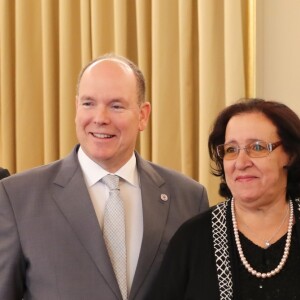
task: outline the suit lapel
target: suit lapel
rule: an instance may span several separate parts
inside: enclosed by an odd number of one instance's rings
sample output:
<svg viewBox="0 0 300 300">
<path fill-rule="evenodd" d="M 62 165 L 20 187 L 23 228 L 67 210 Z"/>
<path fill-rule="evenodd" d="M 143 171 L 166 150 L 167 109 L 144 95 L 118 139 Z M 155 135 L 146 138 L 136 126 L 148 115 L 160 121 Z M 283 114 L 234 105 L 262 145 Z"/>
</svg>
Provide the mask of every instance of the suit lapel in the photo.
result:
<svg viewBox="0 0 300 300">
<path fill-rule="evenodd" d="M 54 181 L 52 191 L 54 200 L 72 228 L 76 236 L 82 245 L 86 250 L 107 283 L 115 294 L 117 298 L 121 298 L 119 289 L 112 267 L 102 235 L 100 227 L 91 201 L 85 184 L 81 169 L 78 162 L 75 149 L 72 154 L 63 160 L 61 169 Z"/>
<path fill-rule="evenodd" d="M 167 220 L 170 204 L 170 200 L 171 196 L 169 191 L 168 191 L 164 180 L 152 167 L 149 163 L 144 160 L 137 154 L 137 162 L 140 178 L 143 207 L 143 214 L 144 228 L 143 237 L 139 259 L 130 294 L 130 299 L 134 299 L 136 294 L 143 283 L 152 266 L 158 251 L 160 245 Z"/>
</svg>

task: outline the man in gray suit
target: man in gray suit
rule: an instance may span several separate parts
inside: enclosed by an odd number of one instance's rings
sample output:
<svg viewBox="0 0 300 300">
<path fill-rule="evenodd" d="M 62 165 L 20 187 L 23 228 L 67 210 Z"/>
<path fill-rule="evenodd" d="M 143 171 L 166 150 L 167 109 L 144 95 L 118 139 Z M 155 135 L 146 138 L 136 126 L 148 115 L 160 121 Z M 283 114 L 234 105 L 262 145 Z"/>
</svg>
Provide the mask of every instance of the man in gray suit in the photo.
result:
<svg viewBox="0 0 300 300">
<path fill-rule="evenodd" d="M 76 130 L 79 143 L 66 158 L 10 177 L 0 183 L 0 299 L 7 300 L 27 299 L 48 300 L 89 300 L 144 299 L 160 266 L 166 248 L 170 239 L 181 224 L 186 220 L 208 208 L 208 202 L 205 188 L 197 182 L 178 173 L 146 161 L 134 150 L 139 131 L 145 130 L 150 113 L 150 103 L 145 102 L 145 83 L 143 75 L 133 63 L 123 57 L 110 55 L 99 58 L 87 65 L 79 76 L 76 101 Z M 102 233 L 104 209 L 109 192 L 101 179 L 108 174 L 118 175 L 120 179 L 120 194 L 125 208 L 127 264 L 126 277 L 128 296 L 122 297 L 106 245 Z"/>
</svg>

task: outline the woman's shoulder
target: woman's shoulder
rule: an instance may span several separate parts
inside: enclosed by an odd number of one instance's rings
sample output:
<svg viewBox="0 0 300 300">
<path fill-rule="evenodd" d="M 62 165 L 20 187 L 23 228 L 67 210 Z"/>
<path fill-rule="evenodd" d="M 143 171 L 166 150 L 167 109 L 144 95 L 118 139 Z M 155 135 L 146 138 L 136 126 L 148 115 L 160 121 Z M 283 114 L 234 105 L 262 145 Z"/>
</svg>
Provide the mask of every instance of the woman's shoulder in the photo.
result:
<svg viewBox="0 0 300 300">
<path fill-rule="evenodd" d="M 190 237 L 192 239 L 196 237 L 203 237 L 209 235 L 211 235 L 212 229 L 212 218 L 221 213 L 226 213 L 226 201 L 210 207 L 207 211 L 201 213 L 184 222 L 177 231 L 175 235 L 180 236 L 185 236 L 186 238 Z"/>
<path fill-rule="evenodd" d="M 203 226 L 208 225 L 211 223 L 211 218 L 212 220 L 213 215 L 218 214 L 218 213 L 223 211 L 224 212 L 226 211 L 227 201 L 224 201 L 212 206 L 207 210 L 206 211 L 199 214 L 186 221 L 182 226 L 183 228 L 187 227 L 189 228 L 198 227 L 199 225 Z"/>
<path fill-rule="evenodd" d="M 215 206 L 212 206 L 207 210 L 199 214 L 198 214 L 185 222 L 182 226 L 184 228 L 186 227 L 191 228 L 196 227 L 200 224 L 207 224 L 210 222 L 211 218 L 212 212 L 215 208 Z"/>
<path fill-rule="evenodd" d="M 209 231 L 210 227 L 212 212 L 214 209 L 214 207 L 210 207 L 209 209 L 189 219 L 182 224 L 174 235 L 177 236 L 177 238 L 183 237 L 187 238 L 191 237 L 192 239 L 195 235 L 197 236 L 202 233 L 208 231 Z"/>
</svg>

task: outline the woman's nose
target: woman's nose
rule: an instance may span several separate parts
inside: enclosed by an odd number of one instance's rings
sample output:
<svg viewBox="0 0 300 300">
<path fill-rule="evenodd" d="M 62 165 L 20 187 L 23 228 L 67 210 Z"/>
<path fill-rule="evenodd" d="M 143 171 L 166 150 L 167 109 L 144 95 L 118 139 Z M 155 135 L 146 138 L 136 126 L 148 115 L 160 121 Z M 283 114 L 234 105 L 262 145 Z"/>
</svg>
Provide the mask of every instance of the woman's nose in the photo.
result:
<svg viewBox="0 0 300 300">
<path fill-rule="evenodd" d="M 237 157 L 235 163 L 236 168 L 243 169 L 252 165 L 252 161 L 249 155 L 248 155 L 246 150 L 242 148 L 243 149 L 240 149 Z"/>
</svg>

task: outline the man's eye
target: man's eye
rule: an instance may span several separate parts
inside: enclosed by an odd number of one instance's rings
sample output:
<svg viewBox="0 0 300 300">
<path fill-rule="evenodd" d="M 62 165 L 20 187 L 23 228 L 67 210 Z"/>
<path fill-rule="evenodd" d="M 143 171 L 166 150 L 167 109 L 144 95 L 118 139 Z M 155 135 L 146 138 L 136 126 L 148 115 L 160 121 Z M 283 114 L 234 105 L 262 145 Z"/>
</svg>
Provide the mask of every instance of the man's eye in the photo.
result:
<svg viewBox="0 0 300 300">
<path fill-rule="evenodd" d="M 90 101 L 84 101 L 83 103 L 82 101 L 82 106 L 84 106 L 88 107 L 92 105 L 92 102 Z"/>
<path fill-rule="evenodd" d="M 119 104 L 114 104 L 110 107 L 114 110 L 118 110 L 117 111 L 125 109 L 123 108 L 125 107 Z"/>
</svg>

